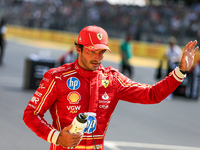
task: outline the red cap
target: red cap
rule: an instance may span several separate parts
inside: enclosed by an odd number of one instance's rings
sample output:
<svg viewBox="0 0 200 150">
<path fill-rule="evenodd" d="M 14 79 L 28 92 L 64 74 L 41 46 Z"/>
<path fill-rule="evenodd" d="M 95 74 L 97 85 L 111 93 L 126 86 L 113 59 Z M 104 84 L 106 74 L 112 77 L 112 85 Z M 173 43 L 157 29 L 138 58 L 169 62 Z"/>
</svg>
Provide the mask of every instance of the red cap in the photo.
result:
<svg viewBox="0 0 200 150">
<path fill-rule="evenodd" d="M 88 26 L 82 29 L 79 34 L 78 39 L 78 44 L 84 45 L 84 46 L 87 50 L 92 51 L 99 49 L 105 49 L 109 51 L 110 53 L 111 51 L 108 46 L 108 35 L 106 31 L 102 28 L 94 25 L 95 26 Z"/>
</svg>

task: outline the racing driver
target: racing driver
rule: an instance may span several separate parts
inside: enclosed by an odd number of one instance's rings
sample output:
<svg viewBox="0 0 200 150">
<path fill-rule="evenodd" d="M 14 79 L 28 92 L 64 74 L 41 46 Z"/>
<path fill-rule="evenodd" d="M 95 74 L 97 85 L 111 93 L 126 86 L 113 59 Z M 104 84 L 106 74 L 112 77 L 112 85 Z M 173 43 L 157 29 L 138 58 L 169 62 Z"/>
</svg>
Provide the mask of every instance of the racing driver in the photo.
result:
<svg viewBox="0 0 200 150">
<path fill-rule="evenodd" d="M 178 87 L 186 76 L 186 72 L 189 71 L 193 64 L 195 52 L 199 49 L 196 47 L 197 41 L 190 42 L 185 46 L 180 65 L 175 68 L 166 78 L 153 85 L 142 84 L 133 81 L 119 72 L 118 70 L 112 67 L 104 68 L 101 64 L 105 54 L 106 50 L 111 51 L 108 46 L 108 34 L 103 28 L 96 26 L 87 26 L 80 31 L 77 42 L 75 43 L 78 56 L 77 60 L 72 63 L 65 64 L 59 67 L 51 69 L 45 73 L 40 84 L 26 108 L 24 112 L 23 119 L 26 125 L 41 138 L 51 143 L 50 150 L 57 150 L 74 149 L 81 150 L 104 149 L 104 139 L 111 116 L 119 100 L 122 100 L 133 103 L 148 104 L 155 104 L 160 102 L 164 99 Z M 84 133 L 70 133 L 69 130 L 72 126 L 72 120 L 80 113 L 89 113 L 94 114 L 88 117 L 87 126 L 84 131 Z M 52 125 L 48 123 L 43 117 L 48 109 L 53 120 Z"/>
</svg>

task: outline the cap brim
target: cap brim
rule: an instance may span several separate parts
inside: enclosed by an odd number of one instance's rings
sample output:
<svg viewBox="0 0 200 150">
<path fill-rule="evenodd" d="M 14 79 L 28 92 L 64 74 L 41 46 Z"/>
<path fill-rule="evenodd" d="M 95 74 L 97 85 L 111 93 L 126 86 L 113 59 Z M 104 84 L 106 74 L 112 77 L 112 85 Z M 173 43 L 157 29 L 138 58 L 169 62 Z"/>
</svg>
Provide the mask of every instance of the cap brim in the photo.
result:
<svg viewBox="0 0 200 150">
<path fill-rule="evenodd" d="M 94 45 L 84 46 L 86 49 L 90 51 L 94 51 L 100 49 L 105 49 L 109 51 L 111 53 L 112 52 L 109 48 L 109 47 L 103 44 L 96 44 Z"/>
</svg>

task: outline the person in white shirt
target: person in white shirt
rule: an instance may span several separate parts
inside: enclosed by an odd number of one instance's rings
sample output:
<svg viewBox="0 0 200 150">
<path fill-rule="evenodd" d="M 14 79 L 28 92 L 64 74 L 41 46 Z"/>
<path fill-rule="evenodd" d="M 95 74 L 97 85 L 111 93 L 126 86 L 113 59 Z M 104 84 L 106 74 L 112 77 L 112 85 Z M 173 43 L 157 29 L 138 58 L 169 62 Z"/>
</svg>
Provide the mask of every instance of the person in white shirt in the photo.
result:
<svg viewBox="0 0 200 150">
<path fill-rule="evenodd" d="M 177 45 L 177 41 L 175 37 L 170 37 L 169 42 L 169 46 L 167 47 L 165 55 L 168 61 L 168 67 L 167 74 L 168 74 L 180 63 L 182 55 L 182 51 L 180 47 Z"/>
</svg>

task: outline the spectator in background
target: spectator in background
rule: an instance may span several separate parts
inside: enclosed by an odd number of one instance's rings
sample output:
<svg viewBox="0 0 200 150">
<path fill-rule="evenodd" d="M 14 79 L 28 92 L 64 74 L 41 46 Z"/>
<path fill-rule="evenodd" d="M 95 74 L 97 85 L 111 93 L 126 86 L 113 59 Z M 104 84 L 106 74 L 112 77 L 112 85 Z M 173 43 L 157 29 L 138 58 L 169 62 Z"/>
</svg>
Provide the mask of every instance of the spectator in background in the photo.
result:
<svg viewBox="0 0 200 150">
<path fill-rule="evenodd" d="M 128 71 L 128 77 L 131 79 L 133 76 L 133 70 L 131 65 L 129 61 L 130 61 L 130 59 L 132 56 L 132 45 L 131 43 L 132 35 L 128 33 L 126 36 L 125 41 L 122 42 L 120 46 L 121 52 L 121 58 L 122 56 L 121 65 L 121 71 L 123 75 L 126 72 L 124 71 Z"/>
<path fill-rule="evenodd" d="M 182 21 L 180 17 L 176 14 L 175 16 L 172 16 L 174 17 L 170 20 L 171 30 L 171 34 L 173 34 L 175 36 L 179 35 L 181 31 L 180 30 Z"/>
<path fill-rule="evenodd" d="M 180 47 L 176 44 L 177 42 L 176 38 L 174 37 L 170 37 L 169 40 L 169 45 L 166 50 L 165 56 L 166 56 L 168 62 L 167 75 L 173 70 L 175 69 L 178 64 L 179 66 L 179 64 L 181 60 L 182 55 L 182 51 Z M 172 93 L 165 99 L 171 100 L 173 97 L 173 93 Z"/>
<path fill-rule="evenodd" d="M 5 34 L 7 30 L 6 26 L 5 25 L 5 21 L 3 17 L 0 22 L 0 66 L 2 64 L 4 52 L 5 46 Z"/>
<path fill-rule="evenodd" d="M 180 47 L 176 44 L 177 42 L 176 38 L 174 37 L 170 37 L 169 40 L 169 44 L 166 50 L 165 56 L 166 56 L 168 63 L 167 75 L 179 64 L 182 56 L 182 51 Z"/>
<path fill-rule="evenodd" d="M 62 64 L 74 62 L 76 58 L 75 59 L 74 47 L 71 47 L 71 49 L 65 53 L 60 57 L 58 61 L 59 65 L 64 65 Z"/>
<path fill-rule="evenodd" d="M 159 37 L 163 43 L 167 43 L 168 41 L 166 37 L 172 35 L 179 38 L 179 44 L 184 46 L 184 41 L 190 40 L 187 38 L 200 38 L 199 23 L 200 25 L 200 15 L 199 10 L 200 6 L 198 1 L 194 2 L 188 6 L 186 2 L 178 1 L 175 4 L 174 1 L 160 1 L 161 5 L 155 6 L 152 1 L 144 7 L 139 7 L 131 5 L 113 5 L 105 1 L 99 1 L 63 0 L 51 1 L 47 0 L 38 2 L 34 1 L 4 1 L 0 1 L 0 8 L 6 17 L 6 22 L 11 25 L 23 26 L 37 28 L 58 30 L 74 32 L 77 33 L 80 29 L 89 24 L 95 24 L 103 27 L 107 30 L 110 37 L 122 38 L 122 35 L 128 30 L 134 34 L 134 40 L 139 41 L 154 42 Z"/>
</svg>

